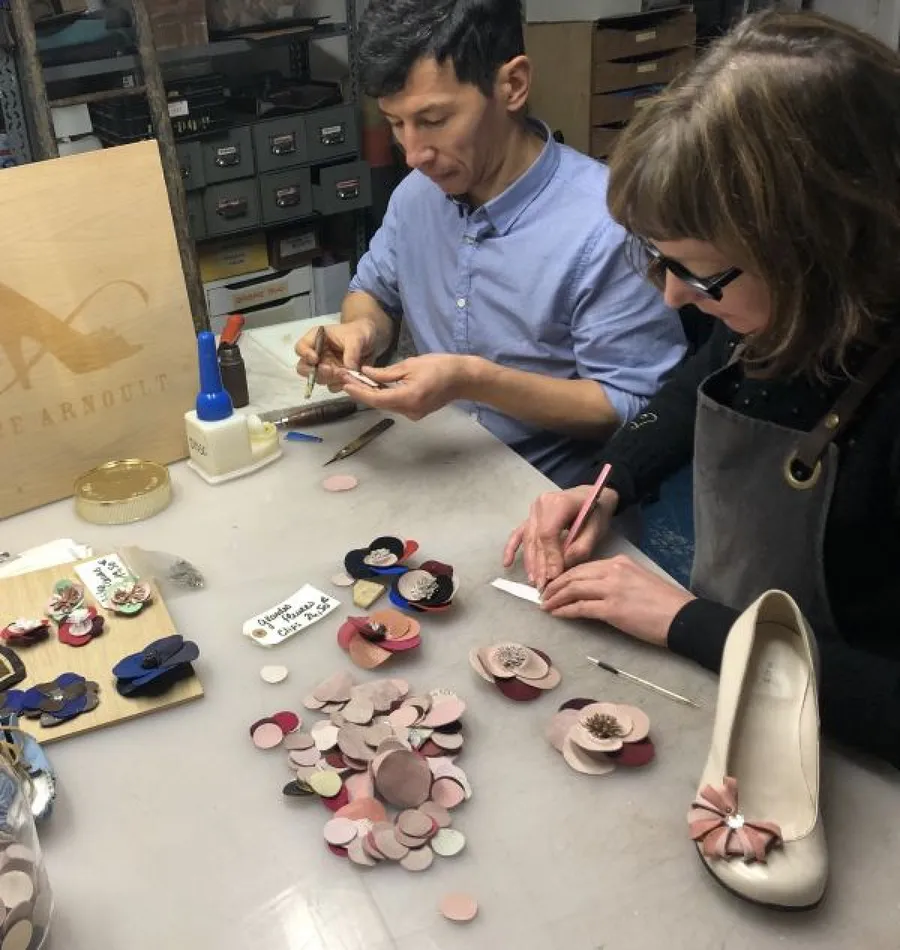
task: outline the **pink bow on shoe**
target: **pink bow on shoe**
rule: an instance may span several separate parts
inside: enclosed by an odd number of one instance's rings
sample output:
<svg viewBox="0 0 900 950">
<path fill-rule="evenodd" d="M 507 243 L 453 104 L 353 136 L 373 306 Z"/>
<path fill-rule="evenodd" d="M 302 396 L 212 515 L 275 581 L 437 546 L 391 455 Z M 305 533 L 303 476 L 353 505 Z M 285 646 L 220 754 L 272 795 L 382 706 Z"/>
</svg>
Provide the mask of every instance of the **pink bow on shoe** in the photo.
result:
<svg viewBox="0 0 900 950">
<path fill-rule="evenodd" d="M 775 823 L 763 821 L 750 821 L 738 811 L 738 780 L 726 776 L 723 787 L 717 789 L 708 785 L 701 790 L 697 799 L 693 802 L 688 817 L 691 838 L 701 846 L 705 856 L 711 859 L 739 857 L 746 862 L 755 861 L 765 863 L 769 852 L 783 843 L 780 827 Z"/>
</svg>

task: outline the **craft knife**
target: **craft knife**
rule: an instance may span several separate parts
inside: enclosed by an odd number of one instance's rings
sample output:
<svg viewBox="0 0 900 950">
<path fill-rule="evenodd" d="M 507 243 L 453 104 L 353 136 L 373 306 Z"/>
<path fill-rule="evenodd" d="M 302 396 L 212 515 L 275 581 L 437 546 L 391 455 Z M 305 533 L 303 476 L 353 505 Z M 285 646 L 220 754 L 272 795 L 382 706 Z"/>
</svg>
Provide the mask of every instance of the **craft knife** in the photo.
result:
<svg viewBox="0 0 900 950">
<path fill-rule="evenodd" d="M 381 421 L 343 448 L 325 463 L 326 466 L 334 462 L 345 459 L 355 454 L 382 434 L 387 431 L 395 424 L 395 420 L 391 418 L 386 418 Z"/>
</svg>

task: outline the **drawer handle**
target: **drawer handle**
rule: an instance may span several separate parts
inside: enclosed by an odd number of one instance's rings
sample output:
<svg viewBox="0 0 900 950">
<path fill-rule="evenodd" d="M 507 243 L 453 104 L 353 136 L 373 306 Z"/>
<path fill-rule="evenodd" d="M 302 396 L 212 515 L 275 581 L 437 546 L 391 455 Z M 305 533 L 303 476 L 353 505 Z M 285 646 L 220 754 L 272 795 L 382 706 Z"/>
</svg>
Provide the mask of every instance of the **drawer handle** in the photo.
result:
<svg viewBox="0 0 900 950">
<path fill-rule="evenodd" d="M 230 145 L 217 148 L 216 153 L 215 164 L 219 167 L 233 167 L 239 165 L 241 161 L 241 153 L 240 148 L 236 145 Z"/>
<path fill-rule="evenodd" d="M 335 186 L 336 195 L 339 200 L 344 201 L 358 199 L 361 194 L 361 180 L 357 178 L 337 182 Z"/>
<path fill-rule="evenodd" d="M 181 171 L 183 180 L 187 181 L 191 179 L 192 173 L 192 169 L 190 164 L 186 164 L 181 166 Z"/>
<path fill-rule="evenodd" d="M 301 204 L 302 198 L 301 188 L 294 186 L 276 190 L 275 195 L 276 205 L 280 208 L 287 208 L 294 207 Z"/>
<path fill-rule="evenodd" d="M 321 145 L 327 147 L 341 145 L 346 142 L 346 126 L 343 124 L 325 127 L 320 127 L 319 131 L 320 141 Z"/>
<path fill-rule="evenodd" d="M 220 217 L 230 220 L 246 216 L 248 212 L 249 200 L 245 197 L 239 198 L 224 198 L 219 200 L 217 204 L 216 212 Z"/>
<path fill-rule="evenodd" d="M 294 154 L 297 150 L 295 133 L 289 133 L 270 137 L 270 149 L 272 155 L 279 156 Z"/>
</svg>

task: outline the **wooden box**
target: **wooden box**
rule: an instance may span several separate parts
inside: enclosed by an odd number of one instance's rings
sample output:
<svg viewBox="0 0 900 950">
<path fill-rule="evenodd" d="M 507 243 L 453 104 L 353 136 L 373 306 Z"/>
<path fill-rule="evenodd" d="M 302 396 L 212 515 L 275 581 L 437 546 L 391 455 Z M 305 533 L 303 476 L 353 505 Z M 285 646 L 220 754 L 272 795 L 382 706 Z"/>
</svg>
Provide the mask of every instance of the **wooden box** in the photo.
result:
<svg viewBox="0 0 900 950">
<path fill-rule="evenodd" d="M 0 457 L 3 461 L 0 497 L 0 519 L 72 494 L 75 477 L 108 460 L 135 457 L 166 463 L 186 456 L 183 414 L 193 405 L 197 384 L 195 336 L 156 141 L 146 142 L 8 169 L 0 177 L 0 203 L 9 226 L 0 232 L 3 272 L 0 281 Z"/>
<path fill-rule="evenodd" d="M 158 50 L 203 46 L 209 42 L 205 0 L 144 0 L 151 21 L 155 45 Z"/>
<path fill-rule="evenodd" d="M 696 14 L 691 10 L 685 10 L 668 16 L 641 16 L 601 22 L 594 33 L 593 45 L 595 61 L 623 59 L 629 57 L 646 55 L 693 45 L 696 34 Z"/>
<path fill-rule="evenodd" d="M 539 23 L 526 25 L 526 49 L 535 67 L 530 106 L 532 114 L 546 122 L 569 146 L 595 157 L 605 157 L 615 135 L 639 108 L 692 62 L 696 23 L 694 11 L 686 7 L 600 21 Z M 594 136 L 595 128 L 603 128 L 602 132 Z"/>
<path fill-rule="evenodd" d="M 681 49 L 670 52 L 607 62 L 600 62 L 595 65 L 593 76 L 593 92 L 599 93 L 645 86 L 649 84 L 668 84 L 693 61 L 693 51 L 689 49 Z"/>
</svg>

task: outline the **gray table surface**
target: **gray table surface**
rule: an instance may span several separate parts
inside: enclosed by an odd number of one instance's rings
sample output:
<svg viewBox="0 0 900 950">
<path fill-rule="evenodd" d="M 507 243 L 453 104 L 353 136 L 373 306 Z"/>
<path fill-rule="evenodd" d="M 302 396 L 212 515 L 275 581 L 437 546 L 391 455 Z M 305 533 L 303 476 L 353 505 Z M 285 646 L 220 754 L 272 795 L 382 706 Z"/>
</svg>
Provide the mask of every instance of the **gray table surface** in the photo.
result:
<svg viewBox="0 0 900 950">
<path fill-rule="evenodd" d="M 900 900 L 897 888 L 899 794 L 896 774 L 828 751 L 822 762 L 833 880 L 825 904 L 811 913 L 788 914 L 759 910 L 725 893 L 705 874 L 686 835 L 685 816 L 707 753 L 716 688 L 714 678 L 691 665 L 596 626 L 559 622 L 491 588 L 505 537 L 547 482 L 465 416 L 451 408 L 415 425 L 404 421 L 353 460 L 328 470 L 356 473 L 362 484 L 349 495 L 328 495 L 321 489 L 323 459 L 377 419 L 372 412 L 325 430 L 326 446 L 287 444 L 285 459 L 248 479 L 211 489 L 182 465 L 172 466 L 176 500 L 165 513 L 138 526 L 101 529 L 78 522 L 68 501 L 8 520 L 0 526 L 3 548 L 14 551 L 67 535 L 103 548 L 132 544 L 189 558 L 205 572 L 208 588 L 168 599 L 178 630 L 200 643 L 204 700 L 51 746 L 61 785 L 56 811 L 42 834 L 57 905 L 53 946 L 57 950 L 517 950 L 844 948 L 875 950 L 900 947 Z M 334 641 L 339 619 L 353 608 L 342 591 L 343 609 L 274 651 L 263 650 L 241 636 L 241 622 L 309 582 L 327 592 L 345 551 L 385 531 L 420 540 L 423 553 L 455 564 L 463 581 L 457 604 L 451 614 L 424 622 L 424 648 L 387 668 L 422 689 L 450 687 L 466 699 L 467 746 L 461 761 L 474 786 L 474 798 L 456 812 L 455 823 L 468 837 L 467 850 L 418 876 L 390 866 L 361 871 L 327 853 L 322 838 L 325 809 L 284 800 L 279 790 L 289 777 L 283 752 L 260 753 L 248 741 L 248 724 L 279 709 L 295 708 L 315 682 L 349 663 Z M 594 778 L 573 774 L 544 739 L 544 728 L 560 702 L 577 695 L 639 703 L 651 717 L 659 758 L 650 769 Z M 513 705 L 473 675 L 465 659 L 470 648 L 504 638 L 518 639 L 547 649 L 565 676 L 562 687 L 532 705 Z M 703 711 L 687 709 L 608 677 L 583 660 L 591 652 L 703 701 Z M 450 925 L 435 910 L 442 894 L 469 890 L 481 903 L 480 917 L 469 926 Z M 260 681 L 259 668 L 271 661 L 289 666 L 290 678 L 275 688 Z M 266 361 L 257 354 L 251 361 L 262 389 Z"/>
</svg>

